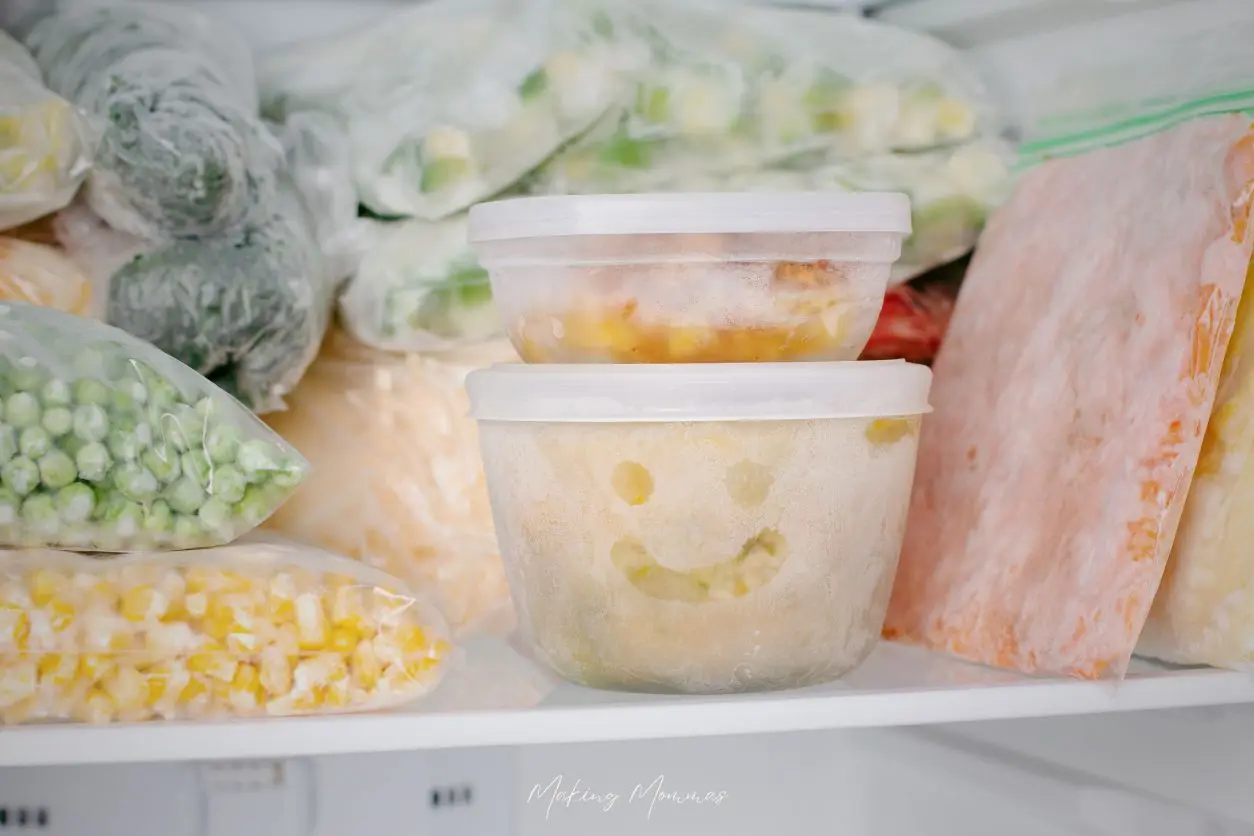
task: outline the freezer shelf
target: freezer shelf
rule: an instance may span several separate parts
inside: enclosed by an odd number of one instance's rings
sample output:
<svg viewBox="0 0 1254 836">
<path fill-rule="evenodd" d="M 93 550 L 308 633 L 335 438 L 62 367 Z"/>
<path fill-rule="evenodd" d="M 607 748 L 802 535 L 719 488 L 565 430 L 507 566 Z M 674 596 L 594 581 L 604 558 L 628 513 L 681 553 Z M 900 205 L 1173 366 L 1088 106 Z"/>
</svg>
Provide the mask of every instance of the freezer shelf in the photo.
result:
<svg viewBox="0 0 1254 836">
<path fill-rule="evenodd" d="M 672 738 L 848 728 L 887 727 L 966 721 L 1073 715 L 1254 702 L 1254 676 L 1206 668 L 1171 669 L 1136 660 L 1123 683 L 1034 678 L 972 665 L 901 645 L 883 644 L 865 664 L 838 683 L 782 693 L 709 697 L 672 697 L 603 692 L 556 682 L 495 638 L 467 644 L 465 659 L 435 694 L 413 709 L 377 714 L 191 723 L 156 723 L 104 726 L 56 725 L 13 727 L 0 730 L 0 766 L 234 759 L 493 746 Z"/>
</svg>

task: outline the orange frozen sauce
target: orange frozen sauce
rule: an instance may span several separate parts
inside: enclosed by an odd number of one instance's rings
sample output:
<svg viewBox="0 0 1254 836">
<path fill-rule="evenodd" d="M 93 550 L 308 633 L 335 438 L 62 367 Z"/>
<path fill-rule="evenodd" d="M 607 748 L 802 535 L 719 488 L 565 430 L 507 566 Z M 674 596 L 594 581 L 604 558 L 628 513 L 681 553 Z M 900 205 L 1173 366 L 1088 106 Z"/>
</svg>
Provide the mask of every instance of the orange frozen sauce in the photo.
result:
<svg viewBox="0 0 1254 836">
<path fill-rule="evenodd" d="M 1247 229 L 1254 178 L 1254 134 L 1246 118 L 1223 116 L 1199 120 L 1124 146 L 1046 164 L 1027 175 L 984 232 L 934 368 L 933 414 L 924 422 L 911 512 L 884 635 L 1000 667 L 1089 678 L 1123 675 L 1159 585 L 1195 468 L 1252 251 Z"/>
</svg>

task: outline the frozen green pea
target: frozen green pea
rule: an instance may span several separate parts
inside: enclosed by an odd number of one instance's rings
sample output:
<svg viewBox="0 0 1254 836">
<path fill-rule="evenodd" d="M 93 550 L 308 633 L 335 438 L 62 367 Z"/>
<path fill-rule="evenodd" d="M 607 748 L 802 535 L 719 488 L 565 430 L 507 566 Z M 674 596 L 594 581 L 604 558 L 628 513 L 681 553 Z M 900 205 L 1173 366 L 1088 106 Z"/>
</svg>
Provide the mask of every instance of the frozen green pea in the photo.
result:
<svg viewBox="0 0 1254 836">
<path fill-rule="evenodd" d="M 241 444 L 235 462 L 250 481 L 256 483 L 267 477 L 276 467 L 273 446 L 264 440 L 254 439 Z"/>
<path fill-rule="evenodd" d="M 104 445 L 98 442 L 91 442 L 86 444 L 77 451 L 75 461 L 80 477 L 85 480 L 96 482 L 103 481 L 112 465 L 112 460 L 108 450 Z"/>
<path fill-rule="evenodd" d="M 197 515 L 206 531 L 222 533 L 229 529 L 231 520 L 231 509 L 229 505 L 216 497 L 211 497 L 199 508 Z"/>
<path fill-rule="evenodd" d="M 247 527 L 255 527 L 265 521 L 271 514 L 273 507 L 264 489 L 256 485 L 248 487 L 242 500 L 235 507 L 235 514 L 244 522 Z"/>
<path fill-rule="evenodd" d="M 111 399 L 111 390 L 107 385 L 95 378 L 82 378 L 74 382 L 73 389 L 73 398 L 75 403 L 81 405 L 90 405 L 103 406 L 109 403 Z"/>
<path fill-rule="evenodd" d="M 150 416 L 159 417 L 174 410 L 181 402 L 181 395 L 174 386 L 153 372 L 151 377 L 145 377 L 145 382 L 147 393 L 147 403 Z"/>
<path fill-rule="evenodd" d="M 201 487 L 205 487 L 209 484 L 214 468 L 205 453 L 200 450 L 190 450 L 182 455 L 180 461 L 183 476 L 193 478 Z"/>
<path fill-rule="evenodd" d="M 73 392 L 70 384 L 60 379 L 53 379 L 46 382 L 41 389 L 40 399 L 45 407 L 62 407 L 70 405 L 73 401 Z"/>
<path fill-rule="evenodd" d="M 20 497 L 24 497 L 32 492 L 38 486 L 40 479 L 39 468 L 35 462 L 25 456 L 18 456 L 5 463 L 0 469 L 0 478 L 4 485 Z"/>
<path fill-rule="evenodd" d="M 20 511 L 21 503 L 21 498 L 14 492 L 6 487 L 0 487 L 0 526 L 5 526 L 13 524 L 17 519 Z"/>
<path fill-rule="evenodd" d="M 70 409 L 63 406 L 55 406 L 44 410 L 41 422 L 43 429 L 56 439 L 71 433 L 73 427 L 73 413 Z"/>
<path fill-rule="evenodd" d="M 42 483 L 51 489 L 60 489 L 74 482 L 78 474 L 74 461 L 65 453 L 59 450 L 52 450 L 38 460 L 38 465 Z"/>
<path fill-rule="evenodd" d="M 163 500 L 157 500 L 149 506 L 144 522 L 145 531 L 155 534 L 167 534 L 172 531 L 174 523 L 174 514 L 169 504 Z"/>
<path fill-rule="evenodd" d="M 148 392 L 144 384 L 137 380 L 127 380 L 117 384 L 112 392 L 111 403 L 114 410 L 121 413 L 136 413 L 144 407 L 148 398 Z"/>
<path fill-rule="evenodd" d="M 95 404 L 79 405 L 74 412 L 74 434 L 85 441 L 102 441 L 108 435 L 109 427 L 109 422 L 107 414 L 103 408 Z"/>
<path fill-rule="evenodd" d="M 187 476 L 183 476 L 167 489 L 165 497 L 173 509 L 183 514 L 195 514 L 206 498 L 205 492 L 199 483 Z"/>
<path fill-rule="evenodd" d="M 304 473 L 295 462 L 285 459 L 278 463 L 271 475 L 270 484 L 278 488 L 289 490 L 298 487 L 304 479 Z"/>
<path fill-rule="evenodd" d="M 0 424 L 0 465 L 17 455 L 18 449 L 18 438 L 17 431 L 12 427 L 6 424 Z"/>
<path fill-rule="evenodd" d="M 110 503 L 104 515 L 100 518 L 101 522 L 110 525 L 112 532 L 122 539 L 124 543 L 134 537 L 141 529 L 143 523 L 144 515 L 142 506 L 137 503 L 118 499 Z"/>
<path fill-rule="evenodd" d="M 37 397 L 29 392 L 17 391 L 5 401 L 5 421 L 10 425 L 18 429 L 22 429 L 38 424 L 41 417 L 41 410 Z"/>
<path fill-rule="evenodd" d="M 166 442 L 175 446 L 181 453 L 195 447 L 199 447 L 204 435 L 204 419 L 196 413 L 194 407 L 182 403 L 162 416 L 159 432 Z"/>
<path fill-rule="evenodd" d="M 174 450 L 163 447 L 151 447 L 144 451 L 140 459 L 142 464 L 163 483 L 168 484 L 176 480 L 181 474 L 180 457 Z"/>
<path fill-rule="evenodd" d="M 173 544 L 180 548 L 190 548 L 204 543 L 206 538 L 204 530 L 197 517 L 184 515 L 178 515 L 175 519 L 173 530 Z"/>
<path fill-rule="evenodd" d="M 233 504 L 238 502 L 243 498 L 248 485 L 246 477 L 234 465 L 224 464 L 214 469 L 209 489 L 212 495 L 228 503 Z"/>
<path fill-rule="evenodd" d="M 129 499 L 139 502 L 146 502 L 155 499 L 160 491 L 160 482 L 150 471 L 135 462 L 126 462 L 116 466 L 112 472 L 112 481 L 122 495 Z"/>
<path fill-rule="evenodd" d="M 33 393 L 37 393 L 46 381 L 48 376 L 45 368 L 41 365 L 35 357 L 21 357 L 14 363 L 10 372 L 9 378 L 15 390 L 22 390 Z"/>
<path fill-rule="evenodd" d="M 49 495 L 40 493 L 27 497 L 22 504 L 21 517 L 25 526 L 38 533 L 46 536 L 54 534 L 60 529 L 60 519 L 54 498 Z"/>
<path fill-rule="evenodd" d="M 152 446 L 152 433 L 147 422 L 136 425 L 132 422 L 128 421 L 129 426 L 120 426 L 115 423 L 106 440 L 107 445 L 115 461 L 133 461 L 139 458 L 142 453 Z"/>
<path fill-rule="evenodd" d="M 56 495 L 56 501 L 58 513 L 63 521 L 70 524 L 80 524 L 91 519 L 95 508 L 95 495 L 91 488 L 81 483 L 74 483 L 61 488 Z"/>
<path fill-rule="evenodd" d="M 224 464 L 235 461 L 239 448 L 239 433 L 232 427 L 225 424 L 217 424 L 210 429 L 205 440 L 204 448 L 210 459 L 217 464 Z"/>
<path fill-rule="evenodd" d="M 42 426 L 31 426 L 22 430 L 19 440 L 19 449 L 21 454 L 33 460 L 38 459 L 50 450 L 52 446 L 52 437 Z"/>
<path fill-rule="evenodd" d="M 460 157 L 434 158 L 424 164 L 420 180 L 420 191 L 425 194 L 430 194 L 442 191 L 451 187 L 468 176 L 471 170 L 470 161 Z"/>
</svg>

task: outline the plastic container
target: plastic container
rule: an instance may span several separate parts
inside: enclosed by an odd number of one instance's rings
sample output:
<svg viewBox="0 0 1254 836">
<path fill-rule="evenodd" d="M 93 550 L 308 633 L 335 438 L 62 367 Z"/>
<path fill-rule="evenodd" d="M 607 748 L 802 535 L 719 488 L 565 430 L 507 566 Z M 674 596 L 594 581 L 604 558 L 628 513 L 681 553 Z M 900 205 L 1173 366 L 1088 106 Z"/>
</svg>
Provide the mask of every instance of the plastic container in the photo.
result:
<svg viewBox="0 0 1254 836">
<path fill-rule="evenodd" d="M 511 338 L 523 359 L 532 363 L 683 363 L 854 360 L 871 337 L 893 265 L 911 228 L 909 198 L 897 193 L 781 193 L 777 194 L 694 194 L 524 198 L 477 205 L 470 213 L 470 239 L 490 277 L 493 296 Z"/>
<path fill-rule="evenodd" d="M 861 662 L 878 640 L 900 548 L 931 374 L 924 366 L 889 362 L 687 365 L 505 365 L 470 373 L 467 382 L 472 414 L 480 423 L 480 438 L 495 524 L 522 633 L 540 658 L 566 679 L 594 687 L 657 692 L 716 693 L 796 687 L 835 679 Z"/>
<path fill-rule="evenodd" d="M 308 547 L 267 541 L 254 535 L 253 541 L 215 549 L 168 554 L 142 553 L 106 560 L 47 550 L 0 552 L 0 725 L 58 721 L 105 722 L 338 713 L 398 706 L 423 696 L 439 683 L 450 655 L 448 630 L 437 609 L 411 594 L 398 580 L 359 563 Z"/>
</svg>

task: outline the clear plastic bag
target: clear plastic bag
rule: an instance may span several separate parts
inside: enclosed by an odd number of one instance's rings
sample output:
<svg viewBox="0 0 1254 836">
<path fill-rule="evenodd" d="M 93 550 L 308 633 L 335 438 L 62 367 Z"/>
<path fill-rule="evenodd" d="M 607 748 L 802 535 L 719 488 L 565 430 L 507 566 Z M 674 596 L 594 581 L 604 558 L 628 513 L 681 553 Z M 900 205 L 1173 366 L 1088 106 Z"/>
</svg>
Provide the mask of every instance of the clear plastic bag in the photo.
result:
<svg viewBox="0 0 1254 836">
<path fill-rule="evenodd" d="M 258 66 L 266 114 L 280 119 L 285 113 L 310 108 L 328 110 L 347 119 L 353 153 L 354 175 L 362 203 L 381 216 L 419 216 L 432 221 L 453 215 L 511 185 L 600 118 L 623 96 L 626 64 L 647 57 L 647 51 L 629 54 L 601 35 L 595 19 L 567 0 L 535 3 L 518 0 L 438 0 L 398 14 L 370 28 L 343 36 L 278 50 Z"/>
<path fill-rule="evenodd" d="M 97 139 L 95 130 L 78 110 L 44 86 L 34 61 L 19 44 L 0 31 L 0 230 L 13 228 L 60 209 L 71 201 L 88 173 Z"/>
<path fill-rule="evenodd" d="M 451 653 L 447 627 L 437 609 L 384 573 L 316 549 L 257 538 L 217 549 L 174 553 L 137 553 L 104 561 L 70 553 L 40 550 L 0 552 L 0 725 L 65 721 L 99 723 L 324 714 L 385 709 L 412 702 L 438 686 Z"/>
<path fill-rule="evenodd" d="M 194 14 L 178 10 L 122 5 L 66 10 L 39 21 L 26 40 L 54 90 L 108 123 L 88 184 L 87 199 L 94 211 L 113 227 L 154 241 L 166 236 L 209 236 L 239 229 L 271 212 L 283 150 L 257 116 L 257 96 L 248 47 Z"/>
<path fill-rule="evenodd" d="M 5 403 L 0 428 L 0 544 L 19 547 L 48 547 L 107 552 L 218 546 L 232 541 L 268 518 L 302 482 L 308 469 L 305 460 L 237 403 L 184 365 L 117 329 L 85 319 L 19 303 L 0 303 L 0 391 Z"/>
<path fill-rule="evenodd" d="M 371 563 L 410 582 L 414 588 L 436 591 L 449 622 L 461 632 L 479 629 L 498 631 L 512 623 L 512 608 L 493 529 L 475 422 L 469 418 L 463 378 L 474 368 L 518 359 L 506 340 L 442 355 L 386 354 L 355 344 L 342 333 L 333 332 L 319 357 L 289 400 L 289 410 L 266 416 L 269 426 L 311 458 L 311 478 L 266 525 L 267 529 Z"/>
<path fill-rule="evenodd" d="M 824 150 L 836 161 L 937 148 L 995 134 L 999 128 L 983 86 L 954 50 L 927 36 L 851 17 L 701 0 L 649 0 L 633 3 L 602 2 L 614 38 L 648 44 L 647 69 L 635 76 L 632 101 L 604 118 L 593 131 L 558 156 L 536 176 L 534 190 L 552 193 L 640 192 L 671 188 L 674 180 L 695 174 L 754 169 L 809 151 Z"/>
<path fill-rule="evenodd" d="M 61 244 L 79 266 L 90 272 L 99 302 L 94 309 L 111 324 L 153 344 L 204 375 L 258 413 L 282 408 L 283 398 L 298 381 L 316 354 L 329 319 L 335 288 L 315 241 L 311 220 L 293 186 L 283 184 L 269 218 L 238 233 L 197 240 L 169 240 L 157 244 L 111 229 L 84 206 L 76 204 L 57 217 L 55 225 Z"/>
<path fill-rule="evenodd" d="M 504 326 L 493 303 L 489 278 L 468 243 L 465 215 L 443 221 L 429 222 L 418 219 L 395 222 L 372 222 L 375 241 L 338 301 L 341 319 L 355 338 L 378 349 L 397 351 L 438 351 L 469 343 L 478 343 L 504 336 Z"/>
<path fill-rule="evenodd" d="M 1137 647 L 1137 653 L 1179 664 L 1206 664 L 1254 673 L 1254 609 L 1249 605 L 1254 581 L 1254 521 L 1249 512 L 1254 495 L 1254 367 L 1254 295 L 1247 289 L 1239 305 L 1234 332 L 1225 359 L 1214 408 L 1205 435 L 1200 458 L 1167 567 Z"/>
<path fill-rule="evenodd" d="M 90 279 L 66 256 L 50 246 L 10 237 L 0 236 L 0 301 L 11 301 L 51 308 L 75 315 L 84 315 L 89 312 L 92 298 L 92 285 Z"/>
<path fill-rule="evenodd" d="M 1163 574 L 1195 469 L 1251 256 L 1250 195 L 1254 185 L 1254 134 L 1248 119 L 1233 115 L 1198 120 L 1123 146 L 1045 164 L 1026 175 L 983 233 L 934 368 L 933 413 L 924 424 L 910 514 L 885 635 L 996 666 L 1090 678 L 1123 677 Z"/>
<path fill-rule="evenodd" d="M 309 111 L 292 114 L 274 130 L 283 145 L 291 178 L 311 218 L 315 240 L 319 245 L 329 278 L 337 283 L 354 274 L 371 240 L 369 221 L 359 218 L 357 194 L 351 178 L 351 152 L 346 131 L 336 118 L 326 113 Z"/>
</svg>

